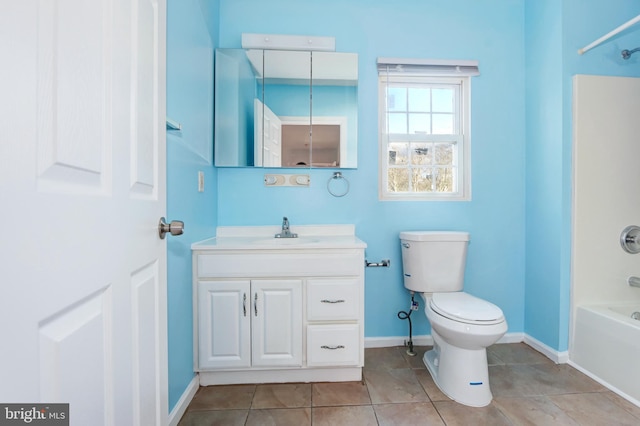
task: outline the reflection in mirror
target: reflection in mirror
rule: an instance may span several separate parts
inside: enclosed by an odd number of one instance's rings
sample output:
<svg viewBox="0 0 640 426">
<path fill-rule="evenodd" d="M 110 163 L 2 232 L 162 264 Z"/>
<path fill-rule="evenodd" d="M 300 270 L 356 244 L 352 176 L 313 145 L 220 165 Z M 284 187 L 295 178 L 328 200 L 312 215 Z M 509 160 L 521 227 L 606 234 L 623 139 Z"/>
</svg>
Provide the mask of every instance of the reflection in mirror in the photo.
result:
<svg viewBox="0 0 640 426">
<path fill-rule="evenodd" d="M 289 138 L 287 145 L 290 149 L 285 153 L 283 141 L 283 117 L 298 117 L 303 124 L 309 128 L 311 118 L 311 52 L 305 51 L 288 51 L 264 50 L 264 72 L 263 76 L 264 98 L 262 126 L 257 126 L 256 140 L 262 139 L 262 167 L 310 167 L 311 161 L 309 138 L 301 138 L 294 141 Z M 262 128 L 262 135 L 258 132 Z"/>
<path fill-rule="evenodd" d="M 313 51 L 312 56 L 313 72 L 312 83 L 312 167 L 330 167 L 357 168 L 357 105 L 358 59 L 357 54 L 349 53 L 323 52 Z"/>
<path fill-rule="evenodd" d="M 329 52 L 223 49 L 216 49 L 216 86 L 215 99 L 216 129 L 215 138 L 216 166 L 301 167 L 332 167 L 357 168 L 357 54 Z"/>
<path fill-rule="evenodd" d="M 214 109 L 215 120 L 214 143 L 214 160 L 216 166 L 246 167 L 255 165 L 254 150 L 254 105 L 255 101 L 261 102 L 262 96 L 261 80 L 256 79 L 255 70 L 256 65 L 261 70 L 262 55 L 250 62 L 244 50 L 240 49 L 216 49 L 215 62 Z"/>
</svg>

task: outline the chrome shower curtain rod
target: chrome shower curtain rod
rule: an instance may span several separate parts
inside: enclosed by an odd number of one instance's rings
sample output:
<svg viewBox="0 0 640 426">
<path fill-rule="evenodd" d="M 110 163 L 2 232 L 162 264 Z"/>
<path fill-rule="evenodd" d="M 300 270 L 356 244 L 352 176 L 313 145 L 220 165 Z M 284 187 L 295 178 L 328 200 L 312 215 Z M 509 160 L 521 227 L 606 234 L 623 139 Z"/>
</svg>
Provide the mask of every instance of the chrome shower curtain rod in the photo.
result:
<svg viewBox="0 0 640 426">
<path fill-rule="evenodd" d="M 640 22 L 640 15 L 639 15 L 625 23 L 603 36 L 583 48 L 579 49 L 578 53 L 582 55 L 587 51 L 597 46 L 612 37 L 628 28 L 636 23 Z"/>
</svg>

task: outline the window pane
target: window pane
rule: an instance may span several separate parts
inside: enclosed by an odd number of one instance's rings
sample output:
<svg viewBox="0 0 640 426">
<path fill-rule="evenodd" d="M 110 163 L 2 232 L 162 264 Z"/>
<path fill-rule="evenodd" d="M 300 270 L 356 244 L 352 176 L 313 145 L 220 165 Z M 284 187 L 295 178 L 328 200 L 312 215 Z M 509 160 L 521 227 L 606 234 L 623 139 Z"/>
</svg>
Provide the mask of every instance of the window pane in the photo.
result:
<svg viewBox="0 0 640 426">
<path fill-rule="evenodd" d="M 387 109 L 389 111 L 407 111 L 407 94 L 405 88 L 390 87 L 388 88 Z"/>
<path fill-rule="evenodd" d="M 453 164 L 453 145 L 448 143 L 438 143 L 440 144 L 435 144 L 434 148 L 435 164 L 440 165 L 449 165 L 449 166 Z"/>
<path fill-rule="evenodd" d="M 415 112 L 430 112 L 430 102 L 429 93 L 430 89 L 418 88 L 409 88 L 409 94 L 408 92 L 409 102 L 409 110 Z"/>
<path fill-rule="evenodd" d="M 430 134 L 430 115 L 426 113 L 410 113 L 409 116 L 409 134 Z"/>
<path fill-rule="evenodd" d="M 385 78 L 381 73 L 378 109 L 382 132 L 379 136 L 383 154 L 388 156 L 380 162 L 380 172 L 383 177 L 383 188 L 379 191 L 382 200 L 465 200 L 469 199 L 466 186 L 468 179 L 461 174 L 466 172 L 467 163 L 462 154 L 468 154 L 467 137 L 462 125 L 467 122 L 468 105 L 464 104 L 468 94 L 467 78 L 460 78 L 461 85 L 447 77 L 442 79 L 436 76 L 424 78 L 412 75 L 405 79 L 399 75 Z"/>
<path fill-rule="evenodd" d="M 454 134 L 454 129 L 453 124 L 454 118 L 453 114 L 432 114 L 432 122 L 433 126 L 432 128 L 433 134 Z"/>
<path fill-rule="evenodd" d="M 432 149 L 433 145 L 429 143 L 421 143 L 417 144 L 411 144 L 411 164 L 416 165 L 432 165 Z"/>
<path fill-rule="evenodd" d="M 389 113 L 388 116 L 389 123 L 389 127 L 388 132 L 391 133 L 407 134 L 407 114 L 403 113 Z"/>
<path fill-rule="evenodd" d="M 408 154 L 409 144 L 407 143 L 390 143 L 388 149 L 388 157 L 389 165 L 403 165 L 408 164 L 409 152 Z"/>
<path fill-rule="evenodd" d="M 436 169 L 437 173 L 435 177 L 436 181 L 435 183 L 437 192 L 442 192 L 449 193 L 454 192 L 455 189 L 453 183 L 453 168 L 448 167 Z"/>
<path fill-rule="evenodd" d="M 413 192 L 432 192 L 433 173 L 431 168 L 417 168 L 413 169 L 412 178 L 412 186 Z"/>
<path fill-rule="evenodd" d="M 432 94 L 433 112 L 453 112 L 453 108 L 454 90 L 449 88 L 445 89 L 432 89 Z"/>
<path fill-rule="evenodd" d="M 407 192 L 409 189 L 409 169 L 394 168 L 390 168 L 388 171 L 388 192 Z"/>
</svg>

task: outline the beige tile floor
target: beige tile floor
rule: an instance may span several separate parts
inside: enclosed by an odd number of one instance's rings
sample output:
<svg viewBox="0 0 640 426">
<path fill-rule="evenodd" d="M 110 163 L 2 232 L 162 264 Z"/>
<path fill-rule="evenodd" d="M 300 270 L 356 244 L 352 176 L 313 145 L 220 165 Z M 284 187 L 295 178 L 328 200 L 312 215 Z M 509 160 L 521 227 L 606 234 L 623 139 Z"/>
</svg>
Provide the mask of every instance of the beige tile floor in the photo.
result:
<svg viewBox="0 0 640 426">
<path fill-rule="evenodd" d="M 452 401 L 439 391 L 422 362 L 425 347 L 416 348 L 417 357 L 409 357 L 403 347 L 366 349 L 363 382 L 328 383 L 258 384 L 200 387 L 180 422 L 179 426 L 224 425 L 332 425 L 358 426 L 363 425 L 559 425 L 640 425 L 640 409 L 568 365 L 557 365 L 524 343 L 494 345 L 488 349 L 490 381 L 494 399 L 488 407 L 470 408 Z"/>
</svg>

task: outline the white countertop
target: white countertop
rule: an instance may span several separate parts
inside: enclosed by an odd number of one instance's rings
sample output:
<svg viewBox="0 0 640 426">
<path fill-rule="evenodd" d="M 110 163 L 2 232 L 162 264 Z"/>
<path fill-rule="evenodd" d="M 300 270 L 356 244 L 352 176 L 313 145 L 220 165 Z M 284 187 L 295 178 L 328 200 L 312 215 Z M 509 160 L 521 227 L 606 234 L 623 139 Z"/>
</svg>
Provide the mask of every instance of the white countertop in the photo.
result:
<svg viewBox="0 0 640 426">
<path fill-rule="evenodd" d="M 242 250 L 248 249 L 265 250 L 293 250 L 299 248 L 312 249 L 357 248 L 361 249 L 366 248 L 367 244 L 355 236 L 355 225 L 302 225 L 298 226 L 292 225 L 290 229 L 292 233 L 298 233 L 298 238 L 274 238 L 275 234 L 281 232 L 281 226 L 218 227 L 216 231 L 216 237 L 193 243 L 192 250 Z"/>
</svg>

